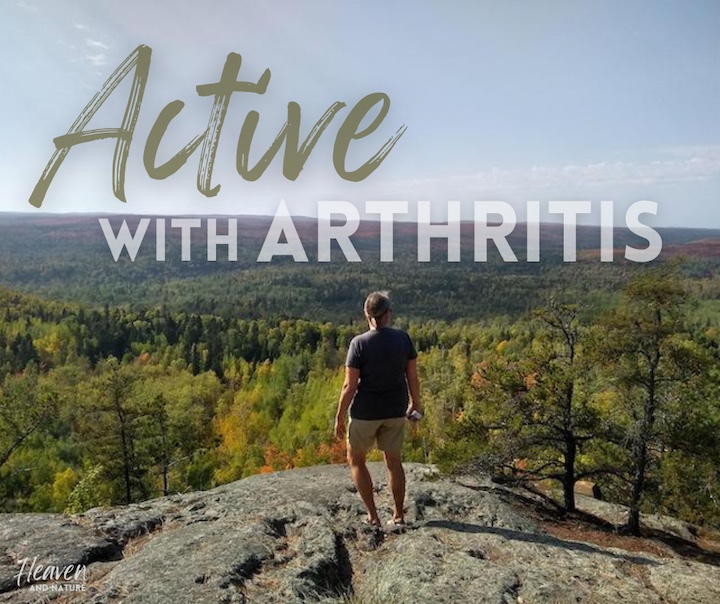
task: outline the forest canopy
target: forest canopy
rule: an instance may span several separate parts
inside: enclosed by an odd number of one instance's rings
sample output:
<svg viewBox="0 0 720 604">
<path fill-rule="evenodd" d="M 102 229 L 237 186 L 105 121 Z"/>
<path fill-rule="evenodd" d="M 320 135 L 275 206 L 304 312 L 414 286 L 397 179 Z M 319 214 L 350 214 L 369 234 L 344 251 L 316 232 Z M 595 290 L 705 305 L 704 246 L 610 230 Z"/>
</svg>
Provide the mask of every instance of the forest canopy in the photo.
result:
<svg viewBox="0 0 720 604">
<path fill-rule="evenodd" d="M 483 271 L 463 265 L 395 263 L 333 264 L 301 270 L 276 261 L 261 269 L 248 263 L 241 270 L 170 262 L 160 266 L 150 259 L 116 264 L 79 250 L 95 249 L 89 226 L 77 218 L 53 240 L 51 228 L 28 220 L 4 228 L 14 245 L 0 271 L 0 402 L 0 508 L 4 511 L 79 511 L 93 506 L 133 502 L 169 493 L 208 488 L 256 473 L 344 460 L 343 444 L 333 439 L 332 426 L 348 341 L 365 328 L 361 308 L 364 293 L 384 286 L 392 291 L 399 326 L 408 330 L 418 350 L 424 420 L 407 431 L 405 460 L 437 463 L 444 471 L 488 471 L 498 480 L 553 485 L 561 507 L 574 509 L 573 483 L 591 478 L 610 499 L 630 505 L 634 533 L 639 510 L 663 511 L 690 521 L 720 526 L 718 348 L 720 344 L 717 261 L 707 253 L 641 267 L 620 263 L 562 263 L 554 260 L 523 267 L 490 262 Z M 27 237 L 41 233 L 48 239 L 47 249 L 34 249 Z"/>
</svg>

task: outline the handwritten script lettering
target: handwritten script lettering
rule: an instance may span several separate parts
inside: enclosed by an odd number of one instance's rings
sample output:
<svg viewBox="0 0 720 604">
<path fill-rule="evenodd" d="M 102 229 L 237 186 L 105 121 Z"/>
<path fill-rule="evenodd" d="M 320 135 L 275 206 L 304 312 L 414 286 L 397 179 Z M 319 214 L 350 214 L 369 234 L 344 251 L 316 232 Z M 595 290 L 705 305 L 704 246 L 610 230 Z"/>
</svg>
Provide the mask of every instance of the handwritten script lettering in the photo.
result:
<svg viewBox="0 0 720 604">
<path fill-rule="evenodd" d="M 77 145 L 109 138 L 117 139 L 113 156 L 112 187 L 114 196 L 125 203 L 125 177 L 128 157 L 150 72 L 152 48 L 141 44 L 123 61 L 79 115 L 66 134 L 53 139 L 56 148 L 28 200 L 33 206 L 40 207 L 55 176 L 71 148 Z M 205 197 L 213 197 L 219 192 L 221 184 L 212 184 L 213 167 L 224 122 L 232 93 L 265 94 L 272 74 L 267 68 L 256 82 L 238 80 L 243 57 L 231 52 L 227 57 L 219 82 L 196 86 L 199 97 L 214 97 L 206 129 L 181 148 L 173 157 L 158 165 L 158 149 L 172 121 L 185 107 L 180 99 L 168 103 L 160 112 L 146 139 L 142 162 L 149 177 L 160 180 L 175 174 L 201 145 L 197 176 L 197 188 Z M 288 103 L 287 120 L 270 146 L 254 166 L 250 165 L 249 156 L 253 138 L 260 116 L 257 111 L 248 111 L 238 137 L 236 164 L 238 174 L 248 182 L 259 179 L 284 142 L 283 175 L 290 180 L 296 180 L 319 139 L 335 116 L 347 105 L 337 100 L 317 121 L 300 143 L 301 106 L 294 102 Z M 332 159 L 335 170 L 342 179 L 355 182 L 365 179 L 381 164 L 407 129 L 404 124 L 364 163 L 353 170 L 347 167 L 347 153 L 352 141 L 368 136 L 378 129 L 389 111 L 390 99 L 384 92 L 374 92 L 360 99 L 350 111 L 336 133 Z M 121 125 L 116 128 L 84 129 L 123 80 L 133 71 L 133 79 Z M 361 129 L 360 125 L 376 106 L 377 113 L 367 126 Z"/>
</svg>

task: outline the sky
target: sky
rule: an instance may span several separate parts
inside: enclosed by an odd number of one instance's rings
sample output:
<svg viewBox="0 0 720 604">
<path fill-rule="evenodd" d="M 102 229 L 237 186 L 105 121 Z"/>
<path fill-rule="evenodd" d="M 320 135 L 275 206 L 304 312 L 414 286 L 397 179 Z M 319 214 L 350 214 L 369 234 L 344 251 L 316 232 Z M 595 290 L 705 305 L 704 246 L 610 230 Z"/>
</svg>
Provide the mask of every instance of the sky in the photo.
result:
<svg viewBox="0 0 720 604">
<path fill-rule="evenodd" d="M 583 221 L 598 224 L 600 200 L 614 200 L 617 224 L 623 224 L 625 207 L 639 200 L 657 201 L 658 215 L 645 222 L 652 225 L 720 228 L 720 21 L 720 3 L 715 0 L 545 0 L 349 2 L 330 1 L 128 0 L 0 0 L 0 211 L 165 214 L 273 214 L 283 198 L 293 215 L 315 215 L 318 201 L 347 200 L 363 211 L 366 201 L 407 200 L 411 214 L 418 201 L 431 200 L 434 220 L 443 220 L 449 200 L 461 200 L 464 219 L 471 219 L 474 200 L 501 200 L 515 206 L 522 221 L 526 201 L 540 200 L 544 219 L 551 200 L 590 200 L 594 211 Z M 65 133 L 116 68 L 142 43 L 152 49 L 150 72 L 129 152 L 125 181 L 126 203 L 114 198 L 110 179 L 115 139 L 89 142 L 71 148 L 38 210 L 27 201 L 55 149 L 53 139 Z M 185 106 L 169 127 L 157 154 L 163 163 L 207 127 L 213 99 L 197 95 L 196 86 L 218 82 L 229 52 L 243 56 L 239 79 L 256 82 L 267 68 L 272 74 L 265 94 L 233 93 L 218 146 L 212 184 L 221 187 L 216 197 L 206 197 L 196 189 L 199 148 L 176 173 L 161 181 L 149 177 L 143 163 L 144 144 L 162 108 L 179 99 Z M 301 105 L 301 141 L 333 102 L 345 103 L 321 136 L 296 181 L 282 176 L 282 148 L 259 180 L 247 182 L 236 171 L 236 148 L 241 127 L 249 111 L 260 113 L 251 147 L 250 164 L 261 158 L 285 122 L 290 101 Z M 403 126 L 408 128 L 378 168 L 360 183 L 343 180 L 332 165 L 334 140 L 347 114 L 364 96 L 380 91 L 391 99 L 387 115 L 374 133 L 352 143 L 346 161 L 349 170 L 360 166 Z M 86 128 L 119 128 L 130 91 L 130 76 L 116 88 Z"/>
</svg>

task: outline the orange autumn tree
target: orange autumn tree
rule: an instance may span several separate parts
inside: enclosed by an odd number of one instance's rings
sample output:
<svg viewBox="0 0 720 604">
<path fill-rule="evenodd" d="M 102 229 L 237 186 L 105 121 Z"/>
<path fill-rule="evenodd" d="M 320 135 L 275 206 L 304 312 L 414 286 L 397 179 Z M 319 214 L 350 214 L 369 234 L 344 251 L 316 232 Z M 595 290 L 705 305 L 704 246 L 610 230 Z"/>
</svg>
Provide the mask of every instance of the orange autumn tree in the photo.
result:
<svg viewBox="0 0 720 604">
<path fill-rule="evenodd" d="M 275 471 L 288 470 L 294 468 L 292 457 L 290 453 L 282 451 L 271 445 L 266 448 L 264 453 L 265 463 L 260 469 L 260 473 L 270 473 Z"/>
<path fill-rule="evenodd" d="M 218 453 L 219 466 L 214 477 L 217 483 L 232 481 L 257 472 L 264 473 L 305 466 L 344 462 L 344 444 L 335 442 L 332 429 L 336 402 L 342 379 L 342 370 L 332 358 L 333 367 L 326 367 L 326 352 L 320 349 L 314 354 L 284 355 L 273 361 L 267 360 L 256 365 L 253 370 L 245 372 L 243 382 L 228 405 L 218 410 L 214 419 L 214 429 L 219 438 Z"/>
</svg>

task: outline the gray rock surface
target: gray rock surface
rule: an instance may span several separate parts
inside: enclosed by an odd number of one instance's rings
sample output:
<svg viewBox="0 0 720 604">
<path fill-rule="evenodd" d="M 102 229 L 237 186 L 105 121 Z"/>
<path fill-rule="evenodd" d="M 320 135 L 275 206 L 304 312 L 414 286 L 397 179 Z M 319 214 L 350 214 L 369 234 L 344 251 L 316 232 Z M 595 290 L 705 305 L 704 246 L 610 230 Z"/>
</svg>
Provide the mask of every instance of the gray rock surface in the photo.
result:
<svg viewBox="0 0 720 604">
<path fill-rule="evenodd" d="M 0 516 L 0 602 L 181 603 L 207 602 L 272 604 L 300 602 L 373 603 L 462 603 L 599 602 L 720 603 L 720 567 L 677 557 L 660 558 L 643 552 L 633 552 L 550 536 L 507 496 L 511 491 L 479 479 L 468 485 L 437 478 L 428 466 L 407 464 L 407 527 L 378 529 L 364 523 L 365 513 L 345 466 L 314 467 L 252 477 L 205 492 L 171 496 L 129 506 L 92 510 L 70 517 L 48 514 L 13 514 Z M 38 592 L 38 583 L 17 585 L 18 560 L 35 557 L 44 565 L 87 565 L 87 578 L 77 592 Z M 391 518 L 391 499 L 382 464 L 371 464 L 381 516 Z M 676 531 L 692 539 L 692 533 L 680 522 Z M 622 514 L 617 509 L 602 506 L 602 515 Z"/>
</svg>

